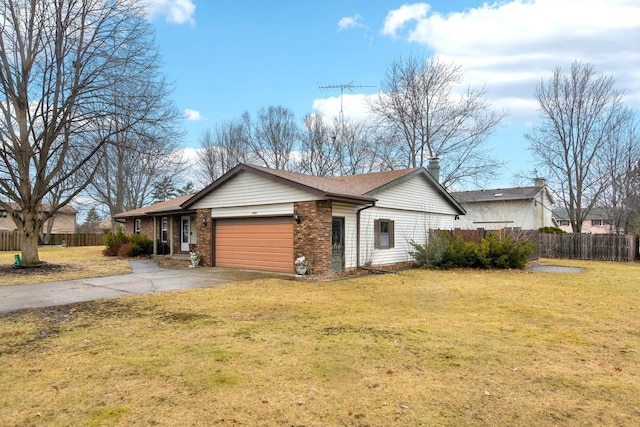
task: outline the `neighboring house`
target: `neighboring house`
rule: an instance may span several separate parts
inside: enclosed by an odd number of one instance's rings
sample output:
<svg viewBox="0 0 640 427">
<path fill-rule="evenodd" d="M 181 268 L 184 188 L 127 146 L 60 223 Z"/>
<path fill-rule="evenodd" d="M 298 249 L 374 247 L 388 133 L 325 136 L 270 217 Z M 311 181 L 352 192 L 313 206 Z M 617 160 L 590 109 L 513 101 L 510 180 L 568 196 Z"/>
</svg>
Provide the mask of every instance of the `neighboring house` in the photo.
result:
<svg viewBox="0 0 640 427">
<path fill-rule="evenodd" d="M 582 226 L 582 233 L 602 234 L 606 234 L 614 232 L 612 229 L 612 222 L 605 208 L 593 207 L 584 220 Z M 569 233 L 573 232 L 569 218 L 568 211 L 564 208 L 559 208 L 557 209 L 553 209 L 553 214 L 554 218 L 557 223 L 559 228 Z"/>
<path fill-rule="evenodd" d="M 72 206 L 68 205 L 62 207 L 50 218 L 45 221 L 43 225 L 43 231 L 46 231 L 49 224 L 52 223 L 51 234 L 76 234 L 77 224 L 76 220 L 77 212 Z M 16 224 L 10 216 L 7 211 L 0 207 L 0 230 L 8 230 L 12 231 L 17 229 Z M 47 204 L 43 204 L 42 209 L 43 212 L 48 212 L 51 206 Z M 19 206 L 12 202 L 11 205 L 14 209 Z"/>
<path fill-rule="evenodd" d="M 124 224 L 125 234 L 143 234 L 154 240 L 154 254 L 172 254 L 189 253 L 197 243 L 197 237 L 195 224 L 196 220 L 195 211 L 182 208 L 182 204 L 188 200 L 193 195 L 186 195 L 177 198 L 115 215 L 112 219 L 117 223 Z"/>
<path fill-rule="evenodd" d="M 553 198 L 545 184 L 544 179 L 535 179 L 535 186 L 455 192 L 451 194 L 465 209 L 467 213 L 456 226 L 462 229 L 474 229 L 497 230 L 503 229 L 520 230 L 536 230 L 542 227 L 555 226 L 552 213 Z"/>
<path fill-rule="evenodd" d="M 303 256 L 309 261 L 312 274 L 327 274 L 366 265 L 387 265 L 410 260 L 411 241 L 425 243 L 429 229 L 452 229 L 464 210 L 425 168 L 419 168 L 331 178 L 317 177 L 263 167 L 240 164 L 206 188 L 180 204 L 181 210 L 175 211 L 177 216 L 191 215 L 191 227 L 197 227 L 197 244 L 194 248 L 201 253 L 204 265 L 224 267 L 252 269 L 294 273 L 294 259 Z M 127 219 L 127 231 L 131 230 L 128 220 L 137 218 L 131 211 L 117 216 Z M 143 213 L 156 215 L 157 208 L 152 211 Z"/>
</svg>

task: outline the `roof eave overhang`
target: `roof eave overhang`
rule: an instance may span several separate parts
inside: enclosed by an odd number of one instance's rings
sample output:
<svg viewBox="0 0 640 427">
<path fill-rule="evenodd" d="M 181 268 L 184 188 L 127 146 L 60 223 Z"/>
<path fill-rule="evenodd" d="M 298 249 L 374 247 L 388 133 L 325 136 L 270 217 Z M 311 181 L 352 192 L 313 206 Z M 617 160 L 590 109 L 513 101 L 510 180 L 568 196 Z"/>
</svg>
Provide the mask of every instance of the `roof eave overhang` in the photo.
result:
<svg viewBox="0 0 640 427">
<path fill-rule="evenodd" d="M 145 216 L 161 216 L 170 215 L 185 214 L 189 214 L 197 212 L 193 209 L 173 209 L 175 210 L 157 211 L 146 212 Z"/>
<path fill-rule="evenodd" d="M 360 197 L 348 195 L 331 193 L 325 193 L 324 196 L 329 200 L 336 202 L 342 202 L 351 204 L 364 205 L 374 205 L 377 201 L 377 199 L 372 197 Z"/>
<path fill-rule="evenodd" d="M 197 212 L 192 209 L 170 209 L 172 210 L 149 211 L 145 212 L 131 213 L 126 213 L 114 215 L 114 219 L 119 219 L 134 218 L 154 216 L 160 216 L 180 214 L 189 214 Z"/>
</svg>

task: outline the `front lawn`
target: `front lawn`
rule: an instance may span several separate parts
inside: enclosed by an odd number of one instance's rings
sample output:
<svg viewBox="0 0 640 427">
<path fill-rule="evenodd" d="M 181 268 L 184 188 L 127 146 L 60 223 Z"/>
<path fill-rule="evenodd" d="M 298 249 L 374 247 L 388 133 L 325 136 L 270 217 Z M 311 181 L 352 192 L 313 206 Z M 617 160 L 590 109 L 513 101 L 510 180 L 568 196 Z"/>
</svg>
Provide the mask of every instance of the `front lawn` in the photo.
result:
<svg viewBox="0 0 640 427">
<path fill-rule="evenodd" d="M 103 255 L 104 246 L 78 247 L 42 246 L 39 250 L 40 260 L 48 263 L 44 267 L 24 269 L 16 269 L 12 268 L 15 261 L 15 255 L 21 251 L 0 251 L 0 286 L 6 285 L 27 284 L 38 283 L 122 274 L 131 272 L 128 261 L 114 257 L 107 257 Z"/>
<path fill-rule="evenodd" d="M 304 282 L 274 279 L 31 311 L 0 317 L 0 419 L 3 425 L 62 425 L 387 426 L 464 426 L 640 425 L 640 265 L 553 261 L 565 265 L 587 267 L 581 274 L 504 271 L 439 271 L 411 270 L 397 274 L 364 276 L 333 282 Z"/>
</svg>

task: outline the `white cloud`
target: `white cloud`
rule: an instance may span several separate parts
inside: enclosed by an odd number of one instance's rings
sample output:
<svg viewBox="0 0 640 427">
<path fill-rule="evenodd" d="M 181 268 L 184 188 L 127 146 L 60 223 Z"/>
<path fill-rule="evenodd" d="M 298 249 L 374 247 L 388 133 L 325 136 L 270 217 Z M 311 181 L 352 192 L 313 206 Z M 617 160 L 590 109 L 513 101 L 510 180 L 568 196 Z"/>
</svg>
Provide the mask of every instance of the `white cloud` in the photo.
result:
<svg viewBox="0 0 640 427">
<path fill-rule="evenodd" d="M 182 24 L 195 24 L 195 20 L 194 16 L 196 7 L 192 0 L 150 0 L 148 6 L 149 10 L 149 14 L 152 18 L 158 15 L 165 15 L 167 22 Z"/>
<path fill-rule="evenodd" d="M 413 21 L 421 22 L 427 14 L 430 8 L 430 5 L 426 3 L 416 3 L 409 5 L 404 5 L 397 9 L 391 11 L 387 14 L 382 32 L 383 35 L 390 35 L 395 37 L 398 30 L 402 29 L 406 23 Z"/>
<path fill-rule="evenodd" d="M 183 113 L 183 117 L 188 120 L 191 121 L 198 121 L 203 120 L 203 118 L 200 113 L 199 111 L 191 109 L 185 109 Z"/>
<path fill-rule="evenodd" d="M 201 150 L 200 148 L 196 148 L 186 147 L 187 148 L 182 148 L 177 150 L 177 152 L 181 154 L 182 158 L 191 166 L 193 166 L 196 162 L 198 158 L 198 154 Z"/>
<path fill-rule="evenodd" d="M 537 116 L 531 101 L 537 82 L 550 77 L 556 65 L 568 72 L 571 62 L 577 60 L 594 64 L 596 73 L 607 73 L 615 77 L 619 88 L 626 91 L 628 101 L 640 108 L 640 88 L 633 76 L 640 61 L 638 42 L 640 38 L 640 2 L 627 0 L 513 0 L 485 4 L 479 7 L 445 15 L 434 11 L 425 2 L 406 5 L 389 12 L 385 20 L 382 33 L 394 37 L 404 37 L 409 42 L 424 45 L 443 60 L 456 62 L 462 65 L 466 83 L 473 85 L 485 84 L 494 103 L 508 108 L 511 112 L 510 119 L 527 116 L 531 121 Z"/>
<path fill-rule="evenodd" d="M 342 17 L 338 23 L 338 31 L 342 31 L 347 29 L 356 28 L 362 28 L 366 27 L 362 23 L 362 16 L 358 14 L 351 17 Z"/>
<path fill-rule="evenodd" d="M 327 119 L 331 120 L 339 116 L 342 108 L 344 118 L 357 121 L 366 119 L 370 115 L 368 111 L 366 102 L 367 98 L 378 95 L 350 94 L 342 94 L 342 101 L 340 96 L 334 97 L 314 99 L 312 109 L 323 114 Z"/>
</svg>

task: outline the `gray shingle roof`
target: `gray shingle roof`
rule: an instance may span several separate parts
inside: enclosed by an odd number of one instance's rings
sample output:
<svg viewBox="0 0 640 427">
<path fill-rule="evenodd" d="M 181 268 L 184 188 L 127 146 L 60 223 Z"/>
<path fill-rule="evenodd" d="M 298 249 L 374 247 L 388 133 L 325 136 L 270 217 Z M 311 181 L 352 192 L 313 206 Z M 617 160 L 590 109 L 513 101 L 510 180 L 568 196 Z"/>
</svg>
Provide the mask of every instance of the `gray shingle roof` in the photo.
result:
<svg viewBox="0 0 640 427">
<path fill-rule="evenodd" d="M 589 212 L 584 219 L 610 219 L 611 217 L 610 213 L 608 212 L 606 208 L 600 207 L 593 207 Z M 554 208 L 552 211 L 554 218 L 568 220 L 569 216 L 568 212 L 566 208 Z"/>
<path fill-rule="evenodd" d="M 545 188 L 533 186 L 531 187 L 521 187 L 497 189 L 476 190 L 472 191 L 454 192 L 451 193 L 455 199 L 462 203 L 487 202 L 495 201 L 516 200 L 528 200 L 533 198 Z"/>
<path fill-rule="evenodd" d="M 252 165 L 247 166 L 285 179 L 289 181 L 293 182 L 328 193 L 338 195 L 362 197 L 402 177 L 410 174 L 420 169 L 416 168 L 379 172 L 356 175 L 350 175 L 335 177 L 320 177 L 291 172 Z"/>
</svg>

